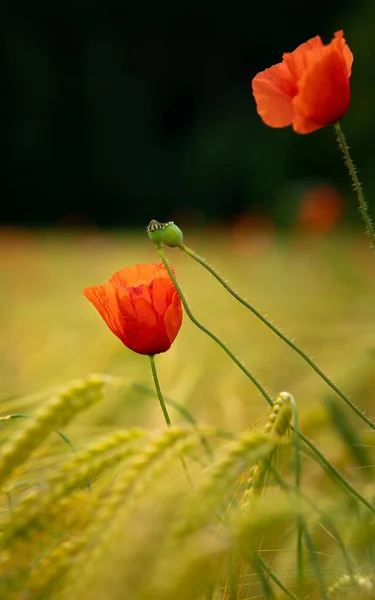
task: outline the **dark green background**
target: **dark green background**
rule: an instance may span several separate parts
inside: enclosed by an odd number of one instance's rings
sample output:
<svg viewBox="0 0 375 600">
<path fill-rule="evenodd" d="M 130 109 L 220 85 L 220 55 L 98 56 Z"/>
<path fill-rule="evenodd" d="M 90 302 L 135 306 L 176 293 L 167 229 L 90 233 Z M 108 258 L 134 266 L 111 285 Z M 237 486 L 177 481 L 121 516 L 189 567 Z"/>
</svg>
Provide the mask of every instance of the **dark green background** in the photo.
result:
<svg viewBox="0 0 375 600">
<path fill-rule="evenodd" d="M 224 3 L 136 0 L 125 2 L 110 0 L 43 2 L 9 1 L 2 24 L 5 45 L 4 104 L 6 180 L 0 220 L 4 223 L 41 224 L 88 224 L 130 226 L 157 218 L 209 222 L 247 211 L 262 211 L 277 219 L 305 181 L 326 180 L 346 191 L 354 214 L 356 209 L 331 127 L 307 136 L 295 135 L 290 128 L 276 131 L 265 126 L 257 115 L 249 84 L 255 73 L 279 61 L 283 52 L 292 50 L 300 43 L 319 33 L 326 43 L 341 27 L 355 56 L 352 80 L 352 104 L 342 123 L 369 198 L 375 194 L 374 145 L 374 108 L 375 0 L 348 2 L 341 0 L 317 1 L 313 3 L 269 0 L 262 2 L 232 0 Z"/>
</svg>

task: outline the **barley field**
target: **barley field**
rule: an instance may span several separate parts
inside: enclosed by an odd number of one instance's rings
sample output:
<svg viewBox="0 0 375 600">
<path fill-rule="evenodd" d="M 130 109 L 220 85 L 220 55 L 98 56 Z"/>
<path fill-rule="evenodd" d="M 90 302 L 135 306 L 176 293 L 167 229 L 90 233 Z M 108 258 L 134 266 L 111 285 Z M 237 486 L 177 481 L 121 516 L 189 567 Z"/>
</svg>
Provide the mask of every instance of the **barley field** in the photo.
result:
<svg viewBox="0 0 375 600">
<path fill-rule="evenodd" d="M 0 236 L 1 314 L 0 355 L 0 483 L 1 487 L 0 598 L 6 600 L 73 599 L 118 600 L 240 600 L 260 598 L 375 598 L 375 433 L 294 350 L 231 296 L 208 272 L 178 249 L 165 249 L 194 316 L 220 338 L 261 385 L 275 404 L 272 409 L 242 370 L 184 314 L 182 327 L 169 352 L 155 356 L 159 377 L 173 425 L 168 430 L 155 392 L 148 359 L 123 347 L 82 294 L 84 287 L 105 282 L 111 274 L 127 265 L 160 261 L 157 252 L 143 231 L 45 231 L 4 228 Z M 241 236 L 219 229 L 185 232 L 185 242 L 206 258 L 229 284 L 306 352 L 343 393 L 371 419 L 375 416 L 375 296 L 374 259 L 367 240 L 356 232 L 344 231 L 327 236 L 281 235 L 268 231 Z"/>
</svg>

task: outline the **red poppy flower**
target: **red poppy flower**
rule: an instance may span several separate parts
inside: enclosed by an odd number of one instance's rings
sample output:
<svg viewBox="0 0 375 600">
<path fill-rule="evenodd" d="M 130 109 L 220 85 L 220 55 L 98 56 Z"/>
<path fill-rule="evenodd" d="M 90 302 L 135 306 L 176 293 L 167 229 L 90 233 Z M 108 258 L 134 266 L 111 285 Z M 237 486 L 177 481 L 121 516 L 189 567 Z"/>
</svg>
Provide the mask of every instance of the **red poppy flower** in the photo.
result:
<svg viewBox="0 0 375 600">
<path fill-rule="evenodd" d="M 302 44 L 294 52 L 283 54 L 283 61 L 256 75 L 251 83 L 259 114 L 264 122 L 271 127 L 279 128 L 291 125 L 297 133 L 306 134 L 339 121 L 348 109 L 350 101 L 350 88 L 349 81 L 353 56 L 343 36 L 343 31 L 338 31 L 329 45 L 323 45 L 321 38 L 317 36 Z"/>
<path fill-rule="evenodd" d="M 113 275 L 106 284 L 86 288 L 83 293 L 98 311 L 112 332 L 130 349 L 140 354 L 151 355 L 164 352 L 170 348 L 180 328 L 182 321 L 182 310 L 180 298 L 163 264 L 147 264 L 127 267 Z"/>
</svg>

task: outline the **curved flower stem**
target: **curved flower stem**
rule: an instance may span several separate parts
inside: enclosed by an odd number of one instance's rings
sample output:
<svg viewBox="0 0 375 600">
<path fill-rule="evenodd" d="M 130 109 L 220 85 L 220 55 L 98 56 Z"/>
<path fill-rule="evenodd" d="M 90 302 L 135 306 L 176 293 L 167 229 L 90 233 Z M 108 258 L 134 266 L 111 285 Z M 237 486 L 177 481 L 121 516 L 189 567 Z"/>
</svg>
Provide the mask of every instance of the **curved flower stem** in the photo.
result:
<svg viewBox="0 0 375 600">
<path fill-rule="evenodd" d="M 166 405 L 163 396 L 160 385 L 156 367 L 155 359 L 155 355 L 149 355 L 150 362 L 153 379 L 155 386 L 156 391 L 159 401 L 167 426 L 170 428 L 172 425 Z M 189 474 L 187 464 L 181 453 L 180 455 L 180 461 L 184 470 L 185 474 L 190 485 L 192 486 L 192 482 Z"/>
<path fill-rule="evenodd" d="M 316 364 L 306 353 L 284 334 L 271 322 L 251 304 L 244 299 L 234 290 L 228 284 L 206 261 L 192 250 L 183 244 L 178 247 L 189 256 L 195 260 L 215 277 L 224 288 L 237 300 L 248 309 L 289 346 L 304 359 L 307 364 L 337 393 L 354 412 L 371 428 L 375 431 L 375 425 L 370 418 L 365 415 L 360 408 L 355 405 L 346 394 L 339 389 L 336 385 Z"/>
<path fill-rule="evenodd" d="M 255 551 L 255 556 L 258 563 L 265 571 L 274 582 L 290 599 L 294 600 L 298 600 L 298 597 L 290 590 L 284 585 L 274 572 L 267 564 L 261 556 Z"/>
<path fill-rule="evenodd" d="M 339 122 L 337 122 L 334 126 L 336 133 L 338 144 L 344 156 L 344 161 L 348 169 L 358 200 L 361 214 L 366 226 L 367 233 L 370 238 L 372 249 L 375 250 L 375 234 L 371 219 L 367 209 L 367 205 L 364 196 L 360 182 L 357 175 L 356 169 L 349 152 L 349 148 L 346 141 Z"/>
<path fill-rule="evenodd" d="M 370 502 L 355 489 L 340 473 L 337 469 L 324 455 L 315 445 L 308 437 L 301 432 L 299 432 L 299 436 L 304 442 L 318 458 L 321 463 L 330 473 L 332 475 L 338 479 L 343 486 L 364 505 L 373 513 L 375 514 L 375 506 Z M 292 425 L 291 428 L 294 432 L 294 428 Z"/>
<path fill-rule="evenodd" d="M 355 566 L 353 560 L 349 554 L 342 539 L 330 517 L 326 513 L 326 511 L 316 504 L 309 495 L 305 493 L 299 488 L 298 489 L 293 485 L 285 481 L 279 474 L 271 464 L 270 466 L 270 470 L 274 475 L 277 482 L 280 487 L 285 490 L 296 493 L 298 498 L 304 500 L 317 514 L 324 525 L 332 534 L 334 539 L 337 543 L 342 553 L 347 570 L 352 580 L 355 572 Z"/>
<path fill-rule="evenodd" d="M 269 405 L 273 407 L 273 401 L 269 395 L 260 383 L 248 370 L 222 341 L 206 327 L 196 319 L 192 313 L 181 289 L 174 275 L 164 254 L 162 247 L 158 244 L 157 249 L 163 263 L 180 297 L 181 301 L 188 316 L 193 323 L 202 331 L 217 343 L 222 349 L 235 363 L 253 383 L 266 400 Z"/>
<path fill-rule="evenodd" d="M 190 320 L 202 331 L 217 343 L 253 383 L 261 393 L 269 405 L 273 406 L 274 402 L 266 391 L 262 386 L 235 356 L 220 339 L 197 320 L 192 313 L 183 293 L 171 269 L 162 249 L 161 244 L 157 244 L 157 249 L 163 263 L 180 297 L 181 301 Z M 303 433 L 299 431 L 298 435 L 313 452 L 326 469 L 353 495 L 372 512 L 375 513 L 375 507 L 365 498 L 349 483 L 320 451 Z M 292 425 L 291 429 L 294 431 L 295 429 Z"/>
</svg>

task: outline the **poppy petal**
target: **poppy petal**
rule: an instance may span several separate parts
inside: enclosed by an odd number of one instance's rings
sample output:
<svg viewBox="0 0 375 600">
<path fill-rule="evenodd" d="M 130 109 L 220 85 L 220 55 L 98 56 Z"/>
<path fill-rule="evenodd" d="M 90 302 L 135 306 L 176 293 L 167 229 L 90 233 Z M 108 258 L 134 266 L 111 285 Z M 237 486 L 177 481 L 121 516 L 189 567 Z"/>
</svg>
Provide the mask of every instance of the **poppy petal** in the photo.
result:
<svg viewBox="0 0 375 600">
<path fill-rule="evenodd" d="M 324 56 L 306 71 L 299 85 L 300 91 L 293 101 L 294 116 L 293 129 L 298 133 L 309 133 L 327 125 L 337 122 L 346 112 L 350 103 L 350 90 L 346 64 L 339 53 L 326 46 Z"/>
<path fill-rule="evenodd" d="M 133 350 L 141 354 L 154 354 L 163 352 L 169 349 L 171 343 L 163 323 L 157 315 L 152 305 L 144 298 L 141 297 L 134 300 L 134 305 L 137 316 L 137 328 L 128 335 L 128 342 L 127 346 Z"/>
<path fill-rule="evenodd" d="M 167 271 L 162 263 L 124 268 L 112 276 L 107 284 L 86 288 L 83 293 L 90 300 L 110 329 L 129 349 L 141 354 L 155 354 L 163 352 L 169 349 L 179 330 L 182 320 L 182 314 L 181 301 Z"/>
<path fill-rule="evenodd" d="M 155 309 L 159 315 L 164 315 L 168 307 L 171 303 L 173 297 L 176 291 L 168 275 L 168 279 L 164 278 L 158 278 L 154 279 L 149 288 L 151 293 L 153 305 Z"/>
<path fill-rule="evenodd" d="M 151 264 L 144 264 L 127 267 L 113 274 L 108 281 L 121 284 L 122 286 L 131 287 L 136 287 L 142 284 L 148 285 L 157 276 L 164 276 L 164 272 L 165 270 L 162 263 L 155 263 Z"/>
<path fill-rule="evenodd" d="M 266 124 L 272 127 L 281 128 L 292 124 L 293 118 L 293 112 L 292 99 L 297 90 L 294 82 L 287 67 L 284 63 L 279 63 L 256 75 L 252 81 L 252 90 L 256 103 L 258 113 Z"/>
<path fill-rule="evenodd" d="M 152 299 L 150 291 L 150 286 L 145 284 L 141 284 L 136 287 L 130 287 L 126 288 L 126 291 L 129 295 L 130 300 L 134 302 L 134 300 L 140 297 L 142 297 L 149 302 L 150 305 L 152 305 Z M 152 281 L 151 284 L 149 285 L 152 285 Z"/>
<path fill-rule="evenodd" d="M 171 344 L 173 343 L 181 326 L 182 316 L 182 312 L 181 301 L 176 291 L 173 297 L 172 303 L 167 310 L 164 317 L 164 321 L 166 329 L 167 334 Z"/>
<path fill-rule="evenodd" d="M 283 62 L 255 76 L 253 80 L 253 92 L 256 101 L 258 113 L 266 124 L 273 127 L 284 127 L 291 124 L 297 133 L 309 133 L 338 121 L 346 113 L 350 103 L 350 79 L 353 56 L 347 45 L 342 31 L 337 31 L 329 45 L 323 45 L 321 38 L 317 36 L 302 44 L 295 51 L 283 54 Z"/>
<path fill-rule="evenodd" d="M 122 326 L 124 315 L 120 312 L 124 313 L 127 305 L 128 311 L 132 311 L 132 306 L 126 294 L 122 294 L 121 301 L 119 301 L 116 286 L 108 284 L 105 284 L 100 286 L 93 286 L 85 289 L 83 293 L 94 306 L 102 317 L 111 331 L 118 337 L 121 339 Z M 121 312 L 119 307 L 121 303 Z"/>
<path fill-rule="evenodd" d="M 335 32 L 335 36 L 331 43 L 332 47 L 339 52 L 343 59 L 347 68 L 348 77 L 351 77 L 353 59 L 353 55 L 346 43 L 342 30 Z"/>
<path fill-rule="evenodd" d="M 287 66 L 292 77 L 296 84 L 307 67 L 308 58 L 311 54 L 311 52 L 315 52 L 324 47 L 323 43 L 319 35 L 305 42 L 301 44 L 292 52 L 283 54 L 283 61 Z"/>
</svg>

